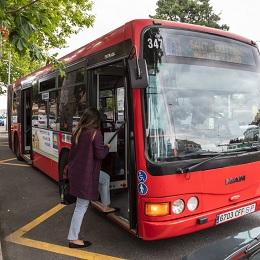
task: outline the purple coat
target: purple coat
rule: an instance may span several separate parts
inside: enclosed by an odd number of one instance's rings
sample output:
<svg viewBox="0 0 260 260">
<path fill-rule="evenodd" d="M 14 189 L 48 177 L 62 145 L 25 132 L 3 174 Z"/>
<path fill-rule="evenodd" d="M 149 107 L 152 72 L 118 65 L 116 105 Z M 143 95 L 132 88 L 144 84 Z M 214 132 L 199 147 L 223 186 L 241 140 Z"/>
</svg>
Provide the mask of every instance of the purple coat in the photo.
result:
<svg viewBox="0 0 260 260">
<path fill-rule="evenodd" d="M 96 134 L 94 139 L 92 140 L 95 130 L 93 129 L 91 130 L 83 130 L 78 140 L 78 144 L 75 144 L 75 140 L 76 139 L 72 138 L 72 147 L 70 152 L 68 168 L 68 175 L 70 182 L 70 193 L 75 196 L 83 199 L 92 200 L 98 200 L 98 194 L 99 176 L 101 165 L 101 161 L 106 157 L 109 152 L 108 147 L 104 145 L 102 135 L 100 130 L 96 130 Z"/>
</svg>

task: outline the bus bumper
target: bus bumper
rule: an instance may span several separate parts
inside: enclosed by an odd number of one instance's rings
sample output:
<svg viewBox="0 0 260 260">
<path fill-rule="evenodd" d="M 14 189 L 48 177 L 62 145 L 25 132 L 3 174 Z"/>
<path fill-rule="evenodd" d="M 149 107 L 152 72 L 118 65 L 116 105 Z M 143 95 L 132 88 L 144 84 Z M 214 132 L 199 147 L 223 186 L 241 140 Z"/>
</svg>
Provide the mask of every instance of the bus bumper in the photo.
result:
<svg viewBox="0 0 260 260">
<path fill-rule="evenodd" d="M 246 206 L 256 203 L 255 212 L 260 210 L 260 198 L 256 199 L 248 200 L 237 204 L 208 212 L 183 218 L 181 219 L 165 221 L 157 222 L 144 221 L 141 229 L 139 235 L 143 240 L 156 240 L 174 237 L 195 232 L 201 230 L 216 226 L 216 219 L 217 215 L 240 208 Z M 202 219 L 207 220 L 206 222 L 200 221 Z M 227 221 L 233 221 L 232 220 Z"/>
</svg>

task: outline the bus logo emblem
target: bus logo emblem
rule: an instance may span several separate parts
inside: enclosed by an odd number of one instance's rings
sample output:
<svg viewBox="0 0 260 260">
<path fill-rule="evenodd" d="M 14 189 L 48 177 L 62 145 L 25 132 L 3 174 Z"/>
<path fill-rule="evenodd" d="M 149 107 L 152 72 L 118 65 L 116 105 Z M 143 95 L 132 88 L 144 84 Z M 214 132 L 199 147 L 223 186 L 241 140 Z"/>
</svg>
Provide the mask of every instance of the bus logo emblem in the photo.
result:
<svg viewBox="0 0 260 260">
<path fill-rule="evenodd" d="M 225 180 L 225 184 L 227 185 L 232 184 L 243 181 L 245 181 L 246 178 L 245 175 L 241 175 L 241 176 L 234 177 L 232 178 L 228 178 Z"/>
</svg>

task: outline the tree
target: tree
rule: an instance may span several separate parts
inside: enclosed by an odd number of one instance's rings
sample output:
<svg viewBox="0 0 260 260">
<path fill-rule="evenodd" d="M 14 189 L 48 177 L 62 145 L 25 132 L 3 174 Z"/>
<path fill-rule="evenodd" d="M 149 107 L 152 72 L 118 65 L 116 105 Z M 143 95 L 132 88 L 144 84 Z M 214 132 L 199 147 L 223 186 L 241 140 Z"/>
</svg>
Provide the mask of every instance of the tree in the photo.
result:
<svg viewBox="0 0 260 260">
<path fill-rule="evenodd" d="M 194 24 L 203 25 L 224 30 L 229 30 L 229 26 L 225 24 L 221 25 L 219 24 L 220 20 L 220 14 L 215 14 L 213 11 L 213 7 L 210 5 L 209 0 L 158 0 L 157 4 L 156 13 L 154 16 L 149 15 L 151 18 L 158 19 L 169 20 L 186 23 Z"/>
<path fill-rule="evenodd" d="M 22 59 L 21 57 L 17 52 L 13 51 L 4 51 L 0 63 L 0 82 L 4 83 L 6 85 L 9 81 L 8 76 L 9 78 L 9 65 L 10 67 L 10 82 L 11 82 L 15 81 L 14 80 L 19 78 L 32 72 L 45 65 L 44 61 L 38 60 L 32 60 L 30 56 L 28 55 L 23 55 Z M 0 95 L 4 94 L 5 93 L 5 89 L 0 89 Z"/>
<path fill-rule="evenodd" d="M 28 62 L 27 67 L 31 72 L 35 67 L 30 65 L 33 60 L 43 61 L 47 63 L 55 62 L 55 56 L 49 56 L 47 51 L 53 48 L 60 48 L 65 46 L 66 38 L 72 34 L 76 33 L 84 27 L 88 27 L 92 25 L 94 21 L 94 16 L 90 13 L 92 6 L 92 2 L 89 0 L 0 0 L 0 67 L 4 65 L 1 56 L 4 56 L 7 49 L 12 52 L 12 56 L 17 58 L 24 59 L 24 62 Z M 0 72 L 0 81 L 4 81 Z M 40 62 L 34 64 L 40 66 Z"/>
</svg>

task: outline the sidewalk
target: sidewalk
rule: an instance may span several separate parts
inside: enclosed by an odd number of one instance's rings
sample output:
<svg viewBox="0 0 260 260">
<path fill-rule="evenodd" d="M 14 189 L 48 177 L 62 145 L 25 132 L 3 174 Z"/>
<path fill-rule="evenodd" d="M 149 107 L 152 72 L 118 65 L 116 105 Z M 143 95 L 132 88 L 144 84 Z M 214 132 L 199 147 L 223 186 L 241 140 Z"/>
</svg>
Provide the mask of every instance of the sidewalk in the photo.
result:
<svg viewBox="0 0 260 260">
<path fill-rule="evenodd" d="M 5 136 L 3 135 L 7 135 L 8 132 L 7 131 L 5 126 L 0 126 L 0 137 Z"/>
</svg>

